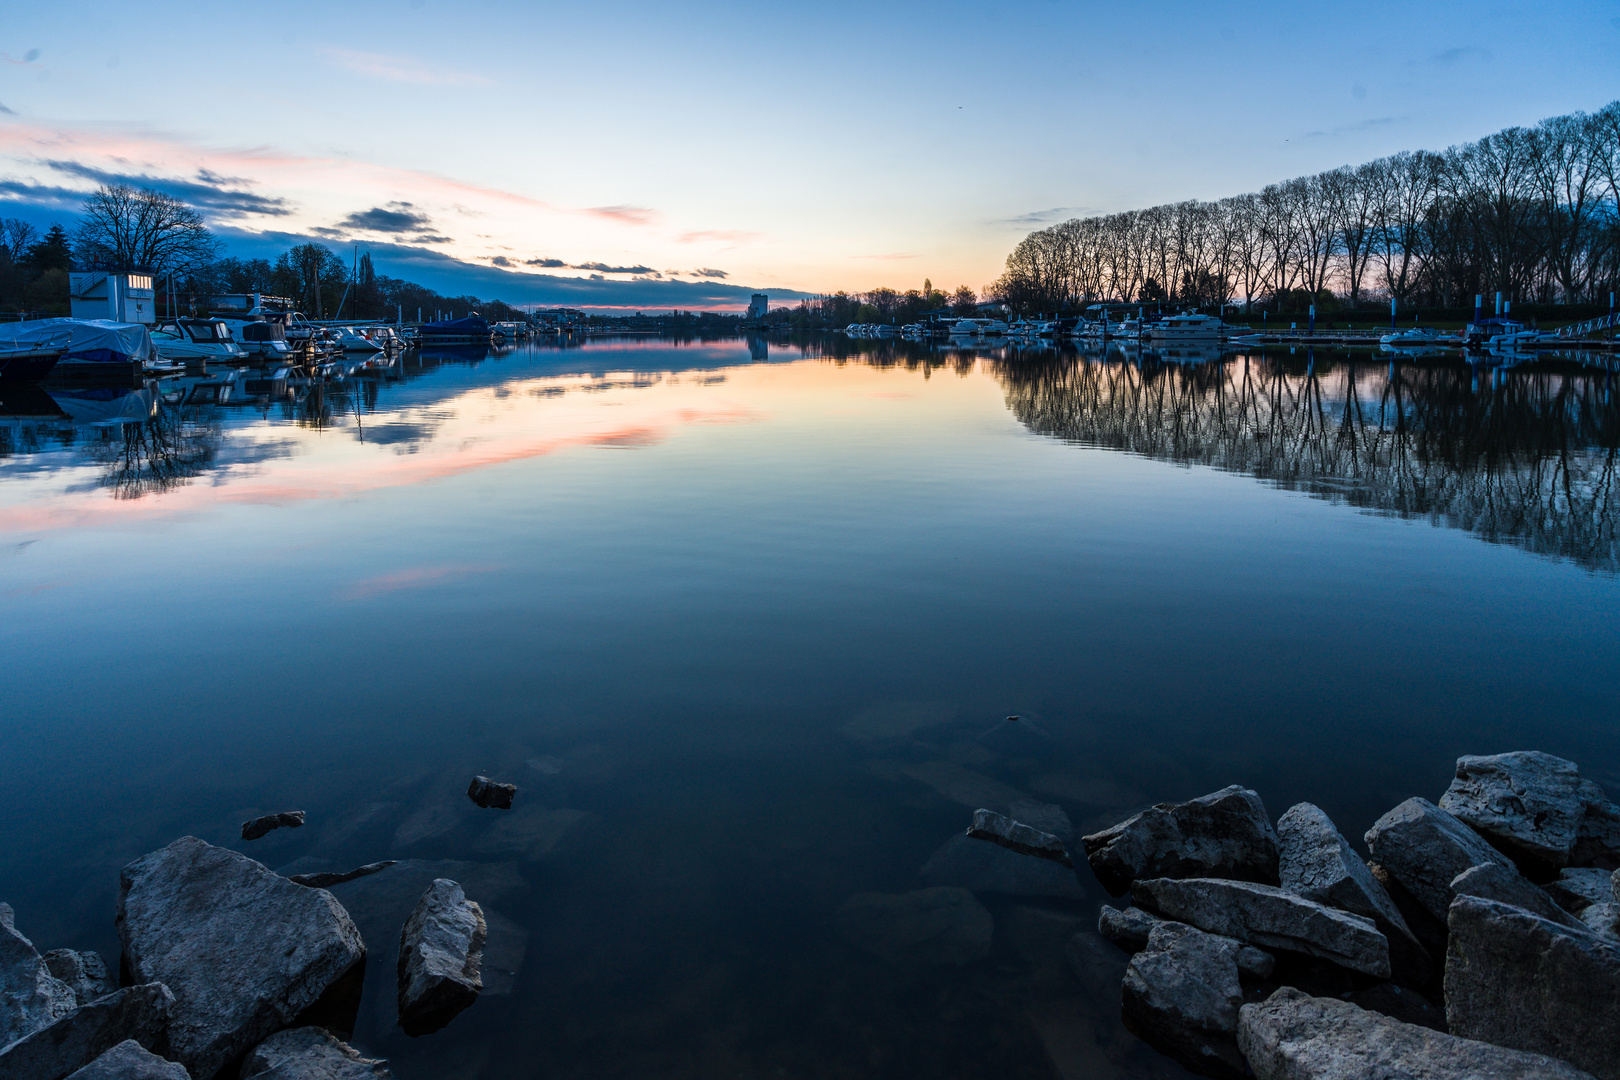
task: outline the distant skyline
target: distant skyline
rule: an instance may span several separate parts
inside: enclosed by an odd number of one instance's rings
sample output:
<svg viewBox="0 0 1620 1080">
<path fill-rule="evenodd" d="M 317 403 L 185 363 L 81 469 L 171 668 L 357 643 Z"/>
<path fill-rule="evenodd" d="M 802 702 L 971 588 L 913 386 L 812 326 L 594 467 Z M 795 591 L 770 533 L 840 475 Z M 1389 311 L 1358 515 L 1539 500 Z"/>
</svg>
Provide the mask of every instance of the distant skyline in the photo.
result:
<svg viewBox="0 0 1620 1080">
<path fill-rule="evenodd" d="M 87 11 L 42 5 L 9 13 L 0 31 L 0 215 L 67 224 L 96 183 L 121 179 L 170 191 L 197 205 L 239 258 L 269 255 L 304 238 L 372 252 L 378 272 L 484 298 L 607 309 L 741 308 L 755 289 L 779 302 L 840 289 L 984 286 L 1024 233 L 1069 217 L 1254 190 L 1267 183 L 1405 149 L 1435 149 L 1620 98 L 1620 7 L 1610 3 L 1293 5 L 1280 3 L 1123 5 L 1068 2 L 790 5 L 602 2 L 587 6 L 410 0 L 405 4 L 202 6 L 157 2 Z"/>
</svg>

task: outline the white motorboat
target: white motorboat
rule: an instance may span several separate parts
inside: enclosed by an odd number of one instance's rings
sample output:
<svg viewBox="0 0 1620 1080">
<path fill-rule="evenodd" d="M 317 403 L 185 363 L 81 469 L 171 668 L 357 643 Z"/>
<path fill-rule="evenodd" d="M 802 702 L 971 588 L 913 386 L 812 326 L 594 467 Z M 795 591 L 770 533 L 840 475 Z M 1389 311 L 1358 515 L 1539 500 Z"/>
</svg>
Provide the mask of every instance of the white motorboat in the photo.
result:
<svg viewBox="0 0 1620 1080">
<path fill-rule="evenodd" d="M 978 318 L 959 318 L 952 324 L 951 333 L 958 336 L 998 336 L 1006 333 L 1008 329 L 1007 324 L 999 320 Z"/>
<path fill-rule="evenodd" d="M 1379 340 L 1382 345 L 1394 348 L 1430 348 L 1455 342 L 1455 338 L 1450 338 L 1430 328 L 1413 327 L 1406 330 L 1395 332 L 1381 336 Z"/>
<path fill-rule="evenodd" d="M 235 362 L 244 359 L 247 354 L 234 339 L 229 325 L 223 319 L 209 318 L 183 318 L 156 324 L 151 331 L 152 345 L 160 360 L 175 362 Z"/>
<path fill-rule="evenodd" d="M 1157 344 L 1184 343 L 1218 343 L 1226 334 L 1228 329 L 1222 320 L 1215 316 L 1190 313 L 1183 313 L 1149 324 L 1146 332 L 1150 340 Z"/>
</svg>

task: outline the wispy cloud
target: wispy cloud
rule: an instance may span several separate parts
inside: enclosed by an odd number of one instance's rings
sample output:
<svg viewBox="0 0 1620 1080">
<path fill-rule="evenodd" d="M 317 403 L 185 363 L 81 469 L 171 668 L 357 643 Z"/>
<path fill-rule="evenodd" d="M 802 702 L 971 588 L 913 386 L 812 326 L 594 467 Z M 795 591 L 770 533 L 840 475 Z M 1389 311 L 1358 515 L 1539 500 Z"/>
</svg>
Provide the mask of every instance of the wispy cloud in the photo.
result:
<svg viewBox="0 0 1620 1080">
<path fill-rule="evenodd" d="M 328 59 L 349 71 L 389 81 L 428 85 L 456 86 L 461 85 L 489 85 L 491 80 L 481 75 L 457 71 L 413 57 L 397 56 L 327 46 L 322 52 Z"/>
<path fill-rule="evenodd" d="M 682 233 L 677 239 L 682 243 L 690 243 L 718 241 L 735 244 L 745 243 L 763 237 L 762 233 L 738 230 L 701 230 Z"/>
<path fill-rule="evenodd" d="M 116 185 L 121 184 L 160 191 L 181 199 L 216 217 L 267 216 L 284 216 L 292 212 L 284 198 L 263 196 L 241 188 L 250 181 L 237 177 L 223 176 L 204 167 L 198 168 L 194 179 L 117 171 L 94 167 L 75 160 L 41 158 L 39 163 L 58 173 L 98 184 Z"/>
<path fill-rule="evenodd" d="M 412 203 L 395 201 L 382 206 L 352 213 L 339 222 L 340 226 L 352 229 L 384 233 L 407 233 L 424 231 L 432 227 L 430 217 L 414 208 Z"/>
<path fill-rule="evenodd" d="M 542 268 L 565 268 L 567 265 L 564 260 L 550 257 L 542 257 L 529 259 L 524 261 L 524 265 L 532 266 Z"/>
<path fill-rule="evenodd" d="M 1031 212 L 1007 218 L 993 220 L 990 224 L 1023 227 L 1035 227 L 1093 212 L 1089 207 L 1056 207 Z"/>
<path fill-rule="evenodd" d="M 728 278 L 729 274 L 725 271 L 712 268 L 705 267 L 696 269 L 691 272 L 692 276 L 709 279 L 722 280 Z"/>
<path fill-rule="evenodd" d="M 657 216 L 657 212 L 652 209 L 627 205 L 606 206 L 587 208 L 585 213 L 618 223 L 641 226 L 651 224 Z"/>
<path fill-rule="evenodd" d="M 1322 130 L 1311 131 L 1299 137 L 1303 139 L 1336 137 L 1342 135 L 1378 129 L 1405 122 L 1409 117 L 1401 116 L 1391 116 L 1366 119 Z"/>
<path fill-rule="evenodd" d="M 631 274 L 640 275 L 649 274 L 654 272 L 651 268 L 643 265 L 629 266 L 613 266 L 600 262 L 587 262 L 583 263 L 570 265 L 570 269 L 592 271 L 604 274 Z"/>
<path fill-rule="evenodd" d="M 1464 61 L 1473 60 L 1489 60 L 1492 55 L 1490 50 L 1476 46 L 1462 46 L 1444 50 L 1431 57 L 1431 62 L 1444 66 L 1451 66 Z"/>
<path fill-rule="evenodd" d="M 448 565 L 415 567 L 362 580 L 339 593 L 340 598 L 347 600 L 362 600 L 407 589 L 425 587 L 474 574 L 495 571 L 498 567 L 483 565 Z"/>
<path fill-rule="evenodd" d="M 4 103 L 0 103 L 0 114 L 13 116 L 18 115 L 15 111 L 4 105 Z"/>
</svg>

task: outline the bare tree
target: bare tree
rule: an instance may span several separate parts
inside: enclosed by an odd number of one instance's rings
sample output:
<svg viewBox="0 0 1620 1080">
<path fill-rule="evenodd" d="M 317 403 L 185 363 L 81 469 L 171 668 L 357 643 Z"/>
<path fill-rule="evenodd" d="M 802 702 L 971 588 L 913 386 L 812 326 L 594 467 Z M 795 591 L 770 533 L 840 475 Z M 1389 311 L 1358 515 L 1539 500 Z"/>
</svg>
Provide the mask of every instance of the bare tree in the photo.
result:
<svg viewBox="0 0 1620 1080">
<path fill-rule="evenodd" d="M 0 218 L 0 249 L 4 249 L 13 263 L 20 263 L 24 258 L 30 246 L 38 236 L 37 230 L 30 224 L 20 219 L 12 218 Z"/>
<path fill-rule="evenodd" d="M 186 273 L 198 270 L 218 256 L 221 245 L 206 227 L 199 212 L 173 196 L 151 190 L 120 184 L 104 185 L 85 199 L 84 217 L 74 239 L 75 256 L 85 265 L 108 270 L 146 270 L 155 274 Z"/>
</svg>

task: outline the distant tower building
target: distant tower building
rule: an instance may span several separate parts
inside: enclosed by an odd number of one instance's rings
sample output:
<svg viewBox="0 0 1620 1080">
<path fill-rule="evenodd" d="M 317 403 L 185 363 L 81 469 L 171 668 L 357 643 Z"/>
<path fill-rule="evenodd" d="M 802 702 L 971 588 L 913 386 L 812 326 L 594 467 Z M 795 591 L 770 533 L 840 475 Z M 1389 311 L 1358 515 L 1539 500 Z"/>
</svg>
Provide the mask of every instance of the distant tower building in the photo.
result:
<svg viewBox="0 0 1620 1080">
<path fill-rule="evenodd" d="M 763 322 L 768 312 L 768 294 L 756 293 L 751 296 L 751 302 L 745 315 L 745 322 Z"/>
<path fill-rule="evenodd" d="M 154 292 L 152 276 L 138 273 L 70 272 L 69 281 L 71 317 L 81 319 L 100 319 L 118 322 L 150 324 L 155 321 Z"/>
</svg>

